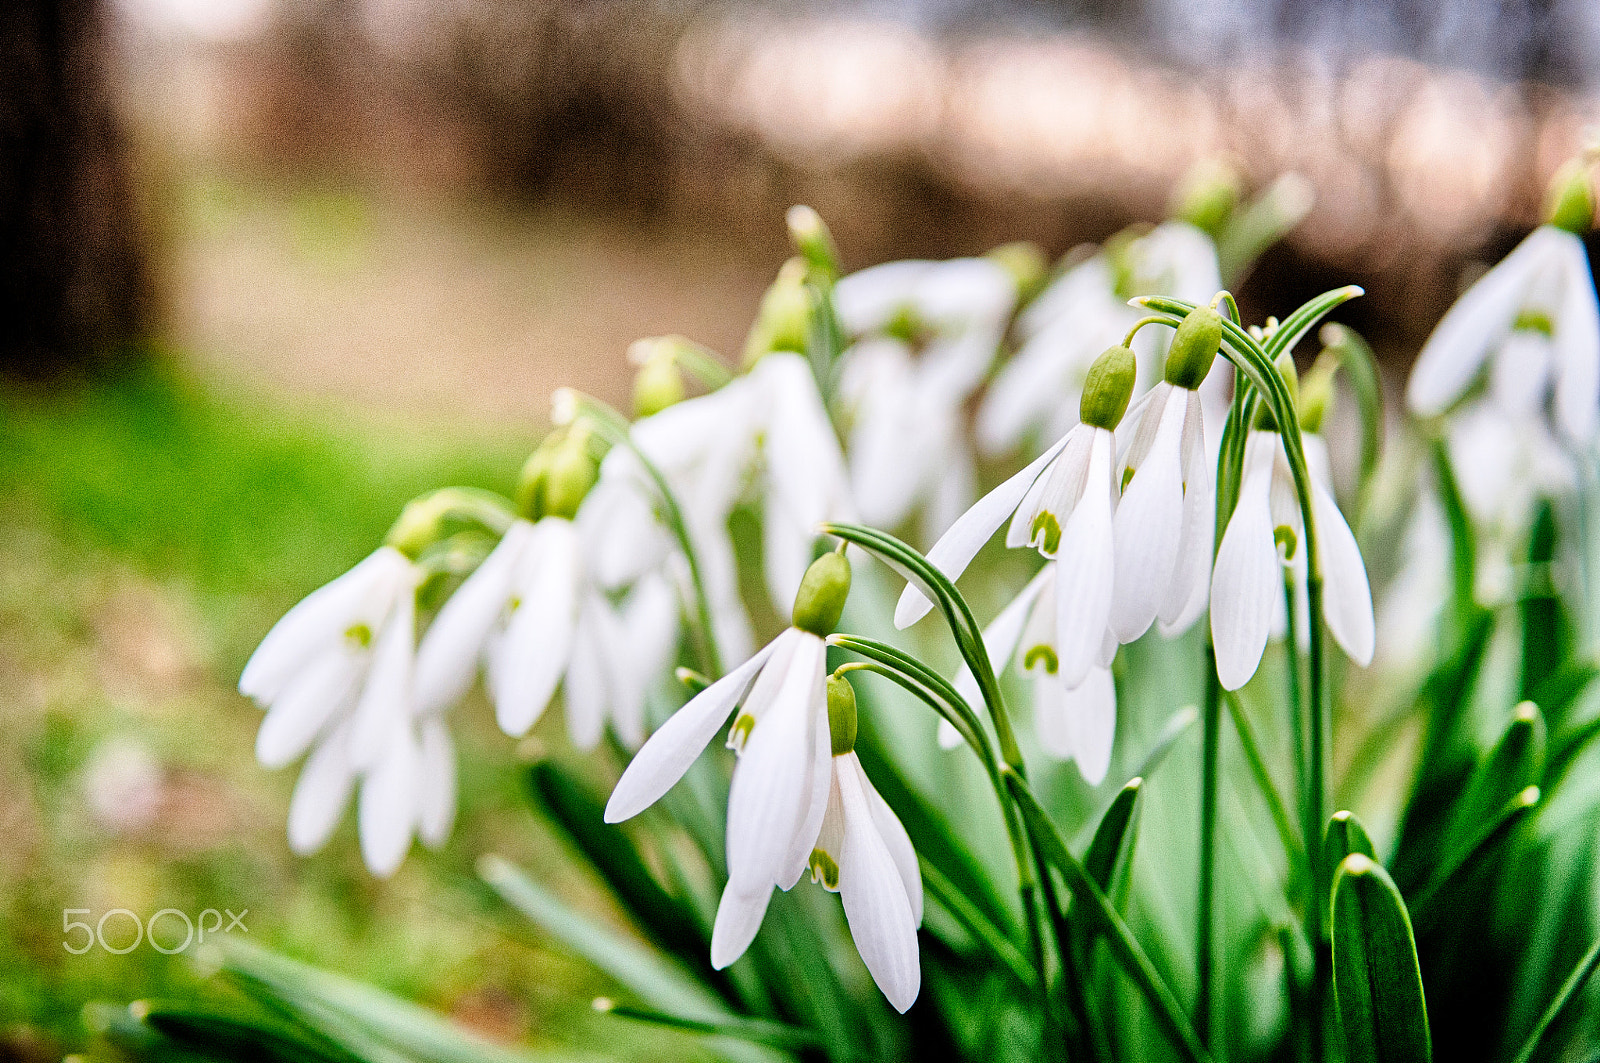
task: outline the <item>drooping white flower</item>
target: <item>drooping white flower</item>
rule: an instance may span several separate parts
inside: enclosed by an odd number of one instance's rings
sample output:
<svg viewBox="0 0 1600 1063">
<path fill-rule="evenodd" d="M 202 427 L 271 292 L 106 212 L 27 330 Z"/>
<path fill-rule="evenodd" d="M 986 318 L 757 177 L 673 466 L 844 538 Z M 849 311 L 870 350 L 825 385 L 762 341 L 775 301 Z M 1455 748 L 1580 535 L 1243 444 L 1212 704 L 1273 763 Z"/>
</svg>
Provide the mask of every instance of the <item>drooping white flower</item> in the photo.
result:
<svg viewBox="0 0 1600 1063">
<path fill-rule="evenodd" d="M 1048 563 L 984 631 L 985 649 L 999 677 L 1012 661 L 1032 676 L 1035 729 L 1043 750 L 1054 757 L 1075 762 L 1086 783 L 1098 786 L 1109 769 L 1116 724 L 1116 691 L 1109 665 L 1110 652 L 1115 650 L 1115 641 L 1108 638 L 1080 679 L 1070 683 L 1065 672 L 1059 632 L 1061 561 Z M 969 669 L 963 667 L 955 685 L 970 703 L 976 704 L 981 694 Z M 948 748 L 959 743 L 959 736 L 952 727 L 940 729 L 940 743 Z"/>
<path fill-rule="evenodd" d="M 1172 636 L 1187 629 L 1205 608 L 1213 538 L 1213 472 L 1206 442 L 1201 398 L 1197 392 L 1164 381 L 1151 390 L 1130 417 L 1132 437 L 1123 465 L 1123 490 L 1114 525 L 1116 593 L 1109 623 L 1119 641 L 1128 642 L 1140 637 L 1159 617 L 1162 633 Z"/>
<path fill-rule="evenodd" d="M 412 690 L 417 566 L 397 549 L 386 545 L 336 580 L 309 595 L 274 626 L 248 662 L 240 680 L 240 691 L 268 708 L 257 742 L 257 758 L 267 767 L 285 766 L 310 749 L 290 804 L 289 833 L 291 848 L 305 855 L 327 842 L 359 782 L 359 834 L 364 859 L 372 873 L 386 877 L 398 867 L 418 830 L 429 845 L 443 844 L 453 820 L 455 804 L 454 756 L 447 731 L 436 715 L 416 713 Z"/>
<path fill-rule="evenodd" d="M 421 713 L 442 712 L 466 694 L 481 660 L 499 724 L 513 737 L 526 733 L 544 712 L 558 685 L 564 683 L 567 727 L 575 745 L 587 749 L 597 744 L 608 721 L 625 744 L 636 745 L 643 737 L 643 704 L 650 682 L 666 670 L 677 636 L 676 607 L 671 590 L 659 576 L 642 576 L 622 609 L 615 606 L 588 574 L 579 526 L 561 516 L 547 515 L 537 521 L 515 520 L 492 552 L 444 605 L 417 648 L 416 699 Z"/>
<path fill-rule="evenodd" d="M 1211 581 L 1211 626 L 1220 683 L 1229 691 L 1243 686 L 1257 669 L 1275 618 L 1283 607 L 1284 566 L 1294 567 L 1297 580 L 1304 581 L 1304 531 L 1292 473 L 1279 435 L 1274 431 L 1253 428 L 1247 439 L 1238 501 L 1220 544 Z M 1332 635 L 1352 660 L 1363 666 L 1371 662 L 1375 645 L 1375 628 L 1370 587 L 1358 545 L 1330 490 L 1325 449 L 1317 436 L 1303 434 L 1311 478 L 1312 513 L 1316 523 L 1318 557 L 1323 579 L 1323 616 Z"/>
<path fill-rule="evenodd" d="M 1221 286 L 1215 247 L 1208 235 L 1186 222 L 1170 221 L 1140 237 L 1109 242 L 1106 247 L 1064 273 L 1033 301 L 1017 320 L 1024 344 L 997 376 L 980 407 L 975 429 L 979 446 L 984 453 L 997 454 L 1015 449 L 1031 431 L 1043 427 L 1050 438 L 1064 433 L 1089 368 L 1098 354 L 1143 315 L 1126 301 L 1138 295 L 1168 295 L 1198 304 L 1208 300 Z M 1151 378 L 1164 357 L 1170 340 L 1159 330 L 1145 330 L 1134 341 L 1143 378 Z"/>
<path fill-rule="evenodd" d="M 1592 441 L 1600 424 L 1600 309 L 1583 242 L 1577 235 L 1550 224 L 1537 229 L 1503 260 L 1477 281 L 1442 319 L 1421 351 L 1407 387 L 1407 401 L 1413 411 L 1426 417 L 1442 414 L 1464 396 L 1487 363 L 1489 399 L 1518 420 L 1551 406 L 1554 423 L 1569 443 Z"/>
</svg>

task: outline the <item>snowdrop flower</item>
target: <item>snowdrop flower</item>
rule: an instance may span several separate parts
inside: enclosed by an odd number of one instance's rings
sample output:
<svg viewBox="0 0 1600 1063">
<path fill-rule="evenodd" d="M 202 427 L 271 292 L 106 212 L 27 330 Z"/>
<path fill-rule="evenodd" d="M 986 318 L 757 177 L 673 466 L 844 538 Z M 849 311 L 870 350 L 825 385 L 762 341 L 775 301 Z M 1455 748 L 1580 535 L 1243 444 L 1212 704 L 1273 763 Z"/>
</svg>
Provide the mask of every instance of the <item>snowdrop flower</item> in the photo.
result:
<svg viewBox="0 0 1600 1063">
<path fill-rule="evenodd" d="M 1061 420 L 1081 388 L 1089 367 L 1108 339 L 1127 331 L 1142 314 L 1126 302 L 1137 295 L 1163 294 L 1202 304 L 1222 287 L 1214 243 L 1208 235 L 1186 222 L 1169 221 L 1140 237 L 1127 233 L 1109 241 L 1101 251 L 1062 274 L 1020 316 L 1017 324 L 1024 341 L 1018 352 L 997 375 L 977 413 L 976 432 L 980 450 L 991 455 L 1015 449 L 1033 429 L 1042 427 L 1054 438 L 1070 427 Z M 1148 331 L 1137 338 L 1135 350 L 1147 374 L 1159 363 L 1166 350 L 1166 338 Z"/>
<path fill-rule="evenodd" d="M 329 839 L 359 781 L 359 833 L 363 859 L 374 874 L 385 877 L 397 869 L 418 830 L 429 845 L 443 844 L 453 820 L 455 803 L 454 755 L 447 732 L 436 715 L 416 715 L 412 695 L 416 591 L 420 569 L 398 548 L 386 544 L 344 575 L 309 595 L 273 627 L 246 665 L 238 689 L 268 709 L 257 739 L 257 759 L 267 767 L 285 766 L 315 746 L 304 765 L 291 801 L 288 830 L 291 848 L 302 855 L 318 850 Z"/>
<path fill-rule="evenodd" d="M 1006 540 L 1008 547 L 1034 546 L 1047 558 L 1060 558 L 1063 592 L 1056 617 L 1064 680 L 1075 687 L 1095 664 L 1107 664 L 1106 633 L 1114 601 L 1113 524 L 1117 493 L 1115 431 L 1129 402 L 1136 370 L 1133 351 L 1121 346 L 1107 349 L 1093 366 L 1079 403 L 1082 422 L 1028 466 L 993 490 L 953 523 L 928 554 L 929 561 L 954 580 L 959 577 L 982 546 L 1008 517 L 1011 521 Z M 932 603 L 914 584 L 908 584 L 896 606 L 895 626 L 905 628 L 930 611 Z"/>
<path fill-rule="evenodd" d="M 927 524 L 942 529 L 970 502 L 974 473 L 965 442 L 963 403 L 981 382 L 998 348 L 1018 292 L 1017 280 L 1005 266 L 986 257 L 939 262 L 903 261 L 874 266 L 840 280 L 834 290 L 835 305 L 844 330 L 860 339 L 843 354 L 840 391 L 853 416 L 848 448 L 852 487 L 865 522 L 888 527 L 900 525 L 919 501 L 928 500 Z"/>
<path fill-rule="evenodd" d="M 1488 399 L 1518 421 L 1539 414 L 1550 401 L 1555 425 L 1570 444 L 1592 442 L 1600 425 L 1600 310 L 1584 244 L 1577 232 L 1588 230 L 1593 212 L 1586 168 L 1557 175 L 1555 220 L 1535 230 L 1510 254 L 1475 283 L 1446 314 L 1422 349 L 1408 384 L 1407 399 L 1412 410 L 1423 417 L 1441 415 L 1463 397 L 1487 364 Z"/>
<path fill-rule="evenodd" d="M 864 958 L 897 1007 L 904 1010 L 916 996 L 915 921 L 911 931 L 911 975 L 907 975 L 898 921 L 899 909 L 881 895 L 885 830 L 858 779 L 835 764 L 828 706 L 824 639 L 837 625 L 850 586 L 850 566 L 843 554 L 829 553 L 809 566 L 793 609 L 793 625 L 743 664 L 700 692 L 672 716 L 640 749 L 621 776 L 604 812 L 609 824 L 629 819 L 660 799 L 685 772 L 732 714 L 727 744 L 738 756 L 729 797 L 727 824 L 728 879 L 714 923 L 711 956 L 714 967 L 724 968 L 743 954 L 759 927 L 774 888 L 789 890 L 818 859 L 815 855 L 834 791 L 839 795 L 840 849 L 824 851 L 839 869 L 838 887 L 846 893 L 846 911 Z M 909 907 L 909 887 L 897 879 L 902 901 Z M 872 818 L 870 829 L 860 815 L 864 804 Z M 921 919 L 919 884 L 915 918 Z"/>
<path fill-rule="evenodd" d="M 1109 768 L 1116 723 L 1116 691 L 1109 664 L 1091 663 L 1077 682 L 1070 681 L 1063 665 L 1060 616 L 1062 561 L 1049 562 L 984 631 L 985 647 L 999 677 L 1012 660 L 1032 677 L 1035 729 L 1042 748 L 1053 757 L 1074 761 L 1084 781 L 1093 787 L 1103 781 Z M 964 667 L 956 682 L 958 691 L 971 703 L 981 698 L 971 671 Z M 948 748 L 959 744 L 959 734 L 946 724 L 940 731 L 940 743 Z"/>
<path fill-rule="evenodd" d="M 672 590 L 658 577 L 642 577 L 624 608 L 614 607 L 587 571 L 583 534 L 574 520 L 597 474 L 587 453 L 588 433 L 580 428 L 554 437 L 531 458 L 518 493 L 526 515 L 510 525 L 497 546 L 444 605 L 417 649 L 415 690 L 418 710 L 437 714 L 457 702 L 468 690 L 481 660 L 499 724 L 508 735 L 521 736 L 537 722 L 563 679 L 568 730 L 575 745 L 586 750 L 598 743 L 608 719 L 623 742 L 636 746 L 643 738 L 643 705 L 649 682 L 667 668 L 678 632 Z"/>
<path fill-rule="evenodd" d="M 1275 618 L 1283 609 L 1284 567 L 1288 565 L 1298 583 L 1305 580 L 1304 529 L 1291 469 L 1277 431 L 1257 426 L 1247 438 L 1238 502 L 1224 533 L 1211 582 L 1211 624 L 1219 680 L 1224 688 L 1232 691 L 1244 685 L 1256 672 Z M 1319 437 L 1307 432 L 1302 438 L 1311 475 L 1312 512 L 1316 523 L 1318 558 L 1324 581 L 1323 614 L 1331 633 L 1350 658 L 1363 667 L 1372 661 L 1375 645 L 1375 627 L 1371 595 L 1364 563 L 1354 536 L 1332 496 L 1325 447 Z"/>
</svg>

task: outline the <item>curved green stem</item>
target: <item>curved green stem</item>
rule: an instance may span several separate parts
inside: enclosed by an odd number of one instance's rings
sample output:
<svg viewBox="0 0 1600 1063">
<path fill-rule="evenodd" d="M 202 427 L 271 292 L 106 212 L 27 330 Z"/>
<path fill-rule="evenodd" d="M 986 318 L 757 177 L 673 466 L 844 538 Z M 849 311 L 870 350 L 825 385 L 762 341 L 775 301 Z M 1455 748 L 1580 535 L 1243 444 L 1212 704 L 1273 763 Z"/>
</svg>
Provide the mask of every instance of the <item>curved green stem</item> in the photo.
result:
<svg viewBox="0 0 1600 1063">
<path fill-rule="evenodd" d="M 682 510 L 664 474 L 633 440 L 628 421 L 612 407 L 593 397 L 570 389 L 564 389 L 572 401 L 575 414 L 587 417 L 601 434 L 613 444 L 623 446 L 631 452 L 649 476 L 659 496 L 662 517 L 686 560 L 695 602 L 697 650 L 705 673 L 716 678 L 724 674 L 723 663 L 717 642 L 710 604 L 697 554 Z"/>
<path fill-rule="evenodd" d="M 1199 866 L 1197 890 L 1197 953 L 1196 1028 L 1202 1044 L 1209 1047 L 1211 1042 L 1215 964 L 1215 876 L 1219 774 L 1220 714 L 1221 688 L 1216 676 L 1215 651 L 1207 639 L 1208 666 L 1203 717 Z"/>
</svg>

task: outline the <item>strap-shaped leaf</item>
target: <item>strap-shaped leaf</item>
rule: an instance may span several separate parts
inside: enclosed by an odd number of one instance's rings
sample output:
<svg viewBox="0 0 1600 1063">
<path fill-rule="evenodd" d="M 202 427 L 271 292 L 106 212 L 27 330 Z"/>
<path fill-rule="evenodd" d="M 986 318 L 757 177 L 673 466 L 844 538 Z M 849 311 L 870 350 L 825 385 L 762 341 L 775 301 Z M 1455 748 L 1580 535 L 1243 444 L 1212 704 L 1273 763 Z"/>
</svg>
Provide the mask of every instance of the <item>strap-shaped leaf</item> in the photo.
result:
<svg viewBox="0 0 1600 1063">
<path fill-rule="evenodd" d="M 1342 810 L 1331 816 L 1324 840 L 1324 860 L 1327 867 L 1336 868 L 1350 855 L 1359 854 L 1376 861 L 1376 852 L 1370 837 L 1363 825 L 1353 812 Z"/>
<path fill-rule="evenodd" d="M 1439 865 L 1425 886 L 1415 893 L 1413 907 L 1416 913 L 1416 929 L 1419 934 L 1427 934 L 1433 929 L 1442 910 L 1438 899 L 1459 881 L 1464 881 L 1471 871 L 1482 866 L 1541 801 L 1541 792 L 1538 786 L 1529 786 L 1511 799 L 1506 806 L 1480 826 L 1477 833 L 1469 839 L 1443 863 Z"/>
<path fill-rule="evenodd" d="M 1360 853 L 1347 856 L 1340 865 L 1334 887 L 1332 946 L 1335 990 L 1340 1021 L 1344 1031 L 1347 1063 L 1425 1063 L 1432 1058 L 1423 987 L 1409 918 L 1400 893 L 1381 865 Z"/>
<path fill-rule="evenodd" d="M 1116 894 L 1115 884 L 1119 869 L 1126 869 L 1131 863 L 1138 832 L 1138 817 L 1142 802 L 1144 778 L 1135 776 L 1120 790 L 1096 827 L 1083 861 L 1084 869 L 1108 898 Z M 1088 920 L 1076 919 L 1069 923 L 1069 946 L 1079 970 L 1087 974 L 1095 934 Z"/>
<path fill-rule="evenodd" d="M 1511 721 L 1487 756 L 1476 767 L 1451 817 L 1448 837 L 1443 849 L 1446 862 L 1456 859 L 1486 822 L 1497 815 L 1520 792 L 1540 779 L 1544 760 L 1545 728 L 1541 714 L 1533 702 L 1523 702 L 1515 708 Z"/>
<path fill-rule="evenodd" d="M 138 1001 L 128 1007 L 131 1016 L 169 1040 L 187 1049 L 223 1060 L 248 1058 L 265 1063 L 359 1063 L 361 1057 L 309 1028 L 268 1016 L 250 1015 L 188 1003 Z"/>
<path fill-rule="evenodd" d="M 1514 1063 L 1531 1063 L 1549 1032 L 1576 998 L 1585 984 L 1600 964 L 1600 940 L 1597 940 L 1586 955 L 1580 960 L 1544 1013 L 1519 1052 Z"/>
</svg>

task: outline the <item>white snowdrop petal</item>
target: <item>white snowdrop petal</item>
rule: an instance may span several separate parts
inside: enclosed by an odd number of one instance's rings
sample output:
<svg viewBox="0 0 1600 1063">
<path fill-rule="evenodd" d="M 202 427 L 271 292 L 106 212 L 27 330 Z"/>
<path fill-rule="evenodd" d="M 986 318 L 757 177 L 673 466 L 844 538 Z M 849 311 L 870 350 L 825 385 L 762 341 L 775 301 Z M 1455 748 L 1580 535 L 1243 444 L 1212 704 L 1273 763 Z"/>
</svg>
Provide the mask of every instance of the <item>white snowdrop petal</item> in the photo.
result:
<svg viewBox="0 0 1600 1063">
<path fill-rule="evenodd" d="M 1044 470 L 1066 446 L 1068 437 L 1064 437 L 1039 457 L 987 494 L 951 526 L 926 555 L 929 562 L 951 579 L 957 579 L 980 549 L 1014 511 Z M 932 601 L 916 586 L 908 584 L 897 604 L 894 620 L 897 629 L 903 629 L 920 619 L 932 608 Z"/>
<path fill-rule="evenodd" d="M 256 744 L 256 757 L 264 767 L 275 768 L 288 764 L 305 752 L 320 733 L 348 705 L 361 673 L 361 661 L 340 648 L 332 647 L 317 656 L 301 674 L 295 677 L 272 704 L 262 721 Z"/>
<path fill-rule="evenodd" d="M 1564 279 L 1553 341 L 1556 355 L 1555 378 L 1555 407 L 1557 422 L 1570 442 L 1587 443 L 1593 440 L 1600 417 L 1600 304 L 1582 240 L 1572 234 L 1562 233 L 1561 254 L 1565 260 Z"/>
<path fill-rule="evenodd" d="M 351 756 L 358 769 L 365 770 L 378 757 L 384 755 L 395 721 L 408 721 L 412 713 L 411 686 L 415 641 L 415 597 L 408 585 L 399 595 L 391 613 L 378 633 L 367 674 L 352 718 Z"/>
<path fill-rule="evenodd" d="M 1160 416 L 1160 427 L 1148 451 L 1125 490 L 1114 518 L 1115 565 L 1114 574 L 1115 593 L 1111 613 L 1111 628 L 1123 643 L 1136 639 L 1151 626 L 1170 587 L 1182 530 L 1183 498 L 1181 459 L 1181 438 L 1188 393 L 1174 387 L 1163 408 L 1152 407 L 1145 417 Z"/>
<path fill-rule="evenodd" d="M 1004 366 L 989 387 L 978 409 L 974 431 L 979 450 L 986 455 L 998 456 L 1020 445 L 1031 428 L 1042 420 L 1053 405 L 1071 398 L 1063 392 L 1074 360 L 1071 350 L 1062 351 L 1061 336 L 1053 332 L 1030 338 Z"/>
<path fill-rule="evenodd" d="M 810 752 L 811 722 L 818 710 L 826 711 L 822 698 L 825 646 L 820 638 L 801 632 L 772 704 L 752 728 L 733 775 L 728 802 L 726 847 L 730 881 L 745 893 L 777 882 L 784 870 L 786 856 L 809 806 L 810 790 L 805 786 Z"/>
<path fill-rule="evenodd" d="M 356 773 L 348 755 L 349 728 L 347 724 L 335 729 L 310 755 L 303 766 L 292 795 L 288 815 L 288 839 L 292 851 L 303 856 L 319 850 L 328 840 L 341 818 L 354 789 Z"/>
<path fill-rule="evenodd" d="M 884 840 L 879 833 L 863 789 L 861 776 L 853 771 L 841 771 L 836 774 L 843 808 L 844 832 L 839 863 L 839 891 L 851 935 L 870 974 L 891 1005 L 903 1013 L 912 1005 L 920 989 L 920 967 L 915 920 L 905 884 Z"/>
<path fill-rule="evenodd" d="M 1217 556 L 1211 584 L 1211 624 L 1219 680 L 1225 689 L 1237 690 L 1255 673 L 1266 644 L 1278 600 L 1282 595 L 1283 572 L 1273 535 L 1273 521 L 1269 503 L 1271 464 L 1258 460 L 1247 466 L 1237 505 L 1226 528 Z"/>
<path fill-rule="evenodd" d="M 924 260 L 899 260 L 875 265 L 840 278 L 834 288 L 833 295 L 836 313 L 846 334 L 855 335 L 885 327 L 898 312 L 911 301 L 916 285 L 934 264 Z"/>
<path fill-rule="evenodd" d="M 1215 500 L 1210 451 L 1206 444 L 1201 396 L 1196 393 L 1189 396 L 1183 443 L 1182 462 L 1185 480 L 1182 523 L 1176 563 L 1168 593 L 1158 614 L 1162 635 L 1176 636 L 1189 628 L 1204 610 L 1209 590 L 1215 519 Z"/>
<path fill-rule="evenodd" d="M 1087 476 L 1088 487 L 1067 521 L 1062 533 L 1056 569 L 1056 648 L 1061 681 L 1069 687 L 1078 685 L 1096 661 L 1108 625 L 1113 598 L 1114 557 L 1113 542 L 1113 517 L 1109 494 L 1101 488 L 1111 478 L 1114 441 L 1109 431 L 1095 428 Z"/>
<path fill-rule="evenodd" d="M 1331 632 L 1353 661 L 1364 667 L 1371 662 L 1375 648 L 1375 622 L 1370 588 L 1362 556 L 1355 538 L 1333 498 L 1321 484 L 1314 482 L 1312 491 L 1313 511 L 1318 540 L 1317 546 L 1324 577 L 1323 612 Z"/>
<path fill-rule="evenodd" d="M 840 759 L 849 761 L 849 769 L 859 774 L 860 782 L 875 827 L 896 867 L 908 898 L 914 923 L 920 927 L 923 917 L 923 892 L 919 866 L 915 850 L 907 832 L 895 813 L 874 787 L 861 766 L 855 753 L 851 752 Z"/>
<path fill-rule="evenodd" d="M 742 893 L 731 881 L 725 886 L 715 917 L 710 953 L 713 969 L 722 970 L 740 958 L 749 947 L 760 927 L 772 893 L 772 885 Z"/>
<path fill-rule="evenodd" d="M 963 739 L 959 731 L 947 720 L 941 718 L 938 723 L 936 734 L 936 742 L 941 749 L 948 750 L 956 749 L 962 745 Z"/>
<path fill-rule="evenodd" d="M 617 634 L 605 624 L 603 613 L 611 608 L 596 595 L 588 595 L 580 609 L 563 682 L 563 704 L 569 736 L 576 748 L 583 750 L 593 749 L 602 737 L 607 716 L 608 690 L 611 681 L 620 677 L 610 671 L 605 659 L 606 645 Z"/>
<path fill-rule="evenodd" d="M 448 839 L 455 819 L 457 805 L 457 782 L 455 749 L 447 728 L 439 717 L 429 716 L 419 721 L 420 742 L 419 795 L 419 836 L 430 849 L 440 849 Z"/>
<path fill-rule="evenodd" d="M 511 617 L 497 651 L 495 694 L 496 719 L 503 731 L 514 737 L 524 735 L 543 714 L 569 661 L 576 620 L 580 562 L 576 532 L 568 521 L 547 517 L 538 524 L 542 535 L 517 577 L 520 602 Z"/>
<path fill-rule="evenodd" d="M 1108 668 L 1095 668 L 1089 672 L 1081 684 L 1064 691 L 1062 713 L 1073 758 L 1084 781 L 1091 786 L 1098 786 L 1105 778 L 1109 768 L 1116 728 L 1116 694 L 1113 676 Z"/>
<path fill-rule="evenodd" d="M 417 767 L 418 756 L 409 720 L 395 724 L 384 750 L 361 783 L 358 807 L 360 848 L 368 869 L 378 878 L 387 878 L 397 870 L 409 849 L 418 818 Z"/>
<path fill-rule="evenodd" d="M 810 721 L 812 754 L 808 761 L 805 788 L 810 795 L 805 813 L 792 841 L 776 885 L 785 891 L 791 889 L 809 867 L 809 857 L 815 846 L 828 803 L 832 765 L 831 734 L 825 708 L 820 712 L 813 713 Z"/>
<path fill-rule="evenodd" d="M 791 516 L 777 497 L 769 493 L 763 513 L 763 552 L 764 574 L 770 601 L 782 613 L 791 607 L 815 551 L 815 521 L 803 522 Z"/>
<path fill-rule="evenodd" d="M 998 679 L 1014 655 L 1035 604 L 1045 590 L 1053 585 L 1055 566 L 1047 563 L 1024 587 L 1010 603 L 984 628 L 983 637 L 986 653 Z M 970 669 L 963 663 L 954 682 L 956 689 L 969 704 L 975 707 L 982 702 L 980 689 Z M 960 744 L 960 739 L 958 732 L 955 740 L 948 749 Z"/>
<path fill-rule="evenodd" d="M 1406 395 L 1411 410 L 1426 417 L 1440 414 L 1456 401 L 1480 369 L 1492 345 L 1498 342 L 1513 324 L 1532 277 L 1545 259 L 1546 240 L 1538 229 L 1503 260 L 1480 278 L 1447 312 L 1424 345 L 1411 374 Z"/>
<path fill-rule="evenodd" d="M 616 646 L 605 647 L 616 670 L 626 672 L 626 680 L 617 684 L 616 701 L 612 708 L 612 723 L 618 737 L 629 749 L 637 749 L 644 739 L 644 708 L 650 688 L 666 674 L 676 655 L 679 636 L 679 606 L 676 593 L 660 574 L 649 574 L 638 582 L 623 607 L 622 622 L 626 635 Z"/>
<path fill-rule="evenodd" d="M 470 687 L 489 633 L 502 615 L 512 592 L 512 577 L 526 547 L 538 537 L 533 524 L 524 520 L 515 521 L 492 551 L 446 602 L 420 641 L 415 655 L 414 700 L 419 713 L 439 712 L 458 701 Z"/>
<path fill-rule="evenodd" d="M 383 546 L 344 574 L 315 591 L 289 610 L 269 631 L 246 664 L 239 682 L 240 692 L 259 701 L 273 701 L 311 655 L 343 639 L 348 629 L 359 622 L 374 598 L 384 598 L 385 592 L 403 581 L 411 563 L 394 548 Z M 376 603 L 380 612 L 387 610 L 387 599 Z"/>
<path fill-rule="evenodd" d="M 744 663 L 711 684 L 678 710 L 644 744 L 626 768 L 609 798 L 604 815 L 605 823 L 616 823 L 630 818 L 654 803 L 676 783 L 726 721 L 773 653 L 776 640 Z"/>
</svg>

